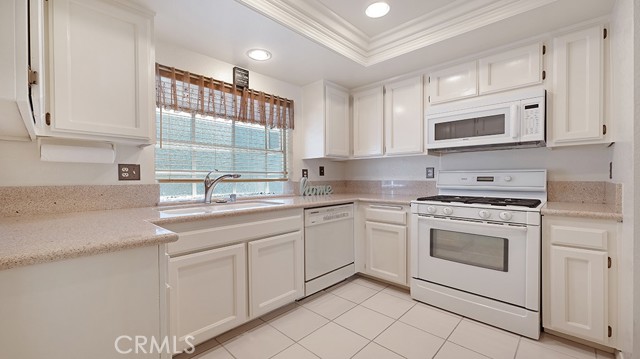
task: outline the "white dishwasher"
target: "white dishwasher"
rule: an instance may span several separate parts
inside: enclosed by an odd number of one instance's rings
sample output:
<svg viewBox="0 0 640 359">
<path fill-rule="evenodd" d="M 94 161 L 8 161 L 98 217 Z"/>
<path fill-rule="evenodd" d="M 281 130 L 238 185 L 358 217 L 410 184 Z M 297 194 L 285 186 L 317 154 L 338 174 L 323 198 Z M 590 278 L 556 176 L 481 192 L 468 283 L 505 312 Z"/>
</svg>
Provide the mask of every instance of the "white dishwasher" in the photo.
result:
<svg viewBox="0 0 640 359">
<path fill-rule="evenodd" d="M 346 279 L 355 273 L 354 258 L 354 223 L 353 204 L 339 205 L 308 209 L 304 210 L 305 224 L 305 297 Z"/>
</svg>

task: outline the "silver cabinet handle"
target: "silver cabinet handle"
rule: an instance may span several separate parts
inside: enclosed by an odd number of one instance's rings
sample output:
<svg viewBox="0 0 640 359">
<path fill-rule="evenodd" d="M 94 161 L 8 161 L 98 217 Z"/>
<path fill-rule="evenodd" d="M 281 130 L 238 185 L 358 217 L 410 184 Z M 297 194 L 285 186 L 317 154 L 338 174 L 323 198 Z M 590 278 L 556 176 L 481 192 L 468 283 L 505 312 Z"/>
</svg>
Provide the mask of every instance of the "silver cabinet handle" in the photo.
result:
<svg viewBox="0 0 640 359">
<path fill-rule="evenodd" d="M 387 205 L 370 205 L 369 208 L 375 209 L 379 209 L 396 210 L 403 210 L 403 207 L 401 206 Z"/>
</svg>

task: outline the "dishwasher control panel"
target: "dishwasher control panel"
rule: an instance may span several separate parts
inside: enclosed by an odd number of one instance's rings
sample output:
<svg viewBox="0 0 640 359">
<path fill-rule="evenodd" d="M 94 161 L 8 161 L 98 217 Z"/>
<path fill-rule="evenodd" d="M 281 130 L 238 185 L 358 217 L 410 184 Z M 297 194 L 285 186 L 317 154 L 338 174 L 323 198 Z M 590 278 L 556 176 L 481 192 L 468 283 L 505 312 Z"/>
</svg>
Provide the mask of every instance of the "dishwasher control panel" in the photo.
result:
<svg viewBox="0 0 640 359">
<path fill-rule="evenodd" d="M 353 204 L 347 204 L 345 205 L 339 205 L 317 208 L 306 209 L 304 212 L 305 216 L 305 226 L 317 225 L 325 223 L 353 218 Z"/>
</svg>

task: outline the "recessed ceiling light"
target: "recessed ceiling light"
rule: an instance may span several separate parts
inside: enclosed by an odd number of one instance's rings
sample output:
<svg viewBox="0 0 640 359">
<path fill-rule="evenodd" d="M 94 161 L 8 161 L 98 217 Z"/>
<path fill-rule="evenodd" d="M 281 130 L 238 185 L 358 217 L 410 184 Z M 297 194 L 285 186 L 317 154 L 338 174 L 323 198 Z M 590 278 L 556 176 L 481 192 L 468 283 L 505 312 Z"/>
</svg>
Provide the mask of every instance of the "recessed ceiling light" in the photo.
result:
<svg viewBox="0 0 640 359">
<path fill-rule="evenodd" d="M 248 56 L 252 59 L 258 61 L 263 61 L 267 60 L 271 58 L 271 54 L 269 51 L 262 49 L 252 49 L 247 52 L 247 56 Z"/>
<path fill-rule="evenodd" d="M 369 17 L 374 18 L 378 18 L 384 16 L 389 12 L 390 8 L 389 4 L 385 2 L 377 2 L 368 6 L 366 10 L 365 9 L 365 14 Z"/>
</svg>

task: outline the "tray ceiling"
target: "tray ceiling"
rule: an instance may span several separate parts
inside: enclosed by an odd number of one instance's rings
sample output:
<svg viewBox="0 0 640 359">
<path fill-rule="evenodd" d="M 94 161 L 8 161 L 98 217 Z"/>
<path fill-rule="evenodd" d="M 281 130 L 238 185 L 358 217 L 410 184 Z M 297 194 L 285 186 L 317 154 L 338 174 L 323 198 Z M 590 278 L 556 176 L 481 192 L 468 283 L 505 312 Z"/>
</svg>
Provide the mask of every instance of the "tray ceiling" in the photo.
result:
<svg viewBox="0 0 640 359">
<path fill-rule="evenodd" d="M 177 46 L 298 85 L 304 85 L 319 79 L 327 79 L 351 88 L 407 73 L 553 31 L 566 26 L 608 14 L 615 0 L 387 0 L 392 9 L 387 16 L 377 19 L 368 19 L 363 11 L 372 0 L 133 0 L 156 12 L 155 28 L 157 41 Z M 265 48 L 272 52 L 273 58 L 263 63 L 247 59 L 246 50 L 257 47 Z"/>
</svg>

